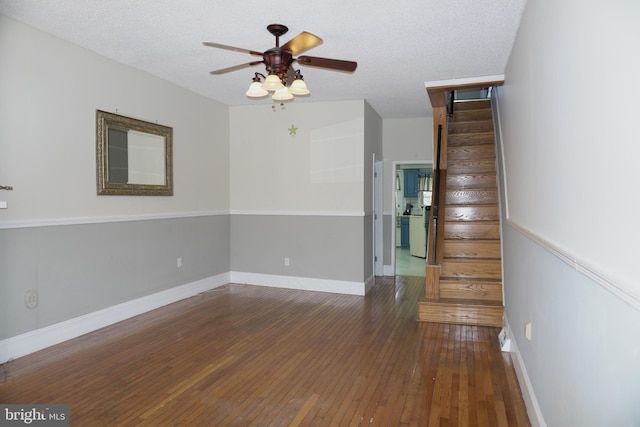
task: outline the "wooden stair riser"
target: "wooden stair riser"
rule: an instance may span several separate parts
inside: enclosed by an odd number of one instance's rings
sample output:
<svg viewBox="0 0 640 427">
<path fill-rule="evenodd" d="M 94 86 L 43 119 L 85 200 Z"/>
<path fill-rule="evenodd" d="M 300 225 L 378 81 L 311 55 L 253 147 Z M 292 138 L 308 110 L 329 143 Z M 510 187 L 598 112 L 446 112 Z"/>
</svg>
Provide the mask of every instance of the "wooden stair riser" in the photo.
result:
<svg viewBox="0 0 640 427">
<path fill-rule="evenodd" d="M 478 258 L 493 259 L 501 259 L 501 245 L 499 240 L 473 240 L 469 241 L 459 240 L 445 240 L 443 251 L 444 258 L 453 258 L 474 259 Z"/>
<path fill-rule="evenodd" d="M 484 279 L 501 280 L 502 278 L 501 260 L 478 260 L 461 262 L 454 259 L 446 259 L 441 266 L 441 280 L 446 280 L 454 278 L 463 279 Z"/>
<path fill-rule="evenodd" d="M 444 280 L 440 282 L 440 297 L 447 299 L 477 300 L 484 301 L 502 302 L 503 297 L 502 292 L 502 282 L 472 281 L 448 281 Z"/>
<path fill-rule="evenodd" d="M 447 140 L 447 145 L 450 149 L 450 147 L 464 146 L 481 145 L 489 144 L 494 145 L 495 143 L 495 135 L 493 131 L 489 132 L 485 132 L 461 134 L 452 134 L 448 135 Z"/>
<path fill-rule="evenodd" d="M 460 222 L 445 222 L 444 229 L 444 240 L 453 240 L 480 239 L 485 240 L 500 239 L 500 233 L 499 224 L 492 222 L 488 223 L 472 222 L 474 223 Z"/>
<path fill-rule="evenodd" d="M 487 99 L 483 99 L 481 100 L 463 101 L 454 103 L 454 117 L 458 113 L 464 111 L 472 110 L 485 109 L 491 110 L 491 101 Z"/>
<path fill-rule="evenodd" d="M 483 109 L 462 110 L 456 111 L 454 115 L 449 118 L 449 122 L 479 121 L 492 121 L 492 112 L 490 108 L 481 108 Z"/>
<path fill-rule="evenodd" d="M 479 159 L 477 160 L 451 160 L 447 162 L 447 169 L 449 174 L 481 173 L 492 172 L 496 171 L 496 159 Z"/>
<path fill-rule="evenodd" d="M 460 134 L 482 132 L 493 132 L 493 122 L 489 120 L 485 120 L 482 121 L 449 122 L 448 126 L 448 130 L 449 134 Z"/>
<path fill-rule="evenodd" d="M 460 160 L 483 159 L 495 159 L 495 145 L 483 144 L 481 145 L 459 146 L 449 147 L 447 153 L 448 160 Z"/>
<path fill-rule="evenodd" d="M 464 189 L 462 190 L 454 190 L 446 192 L 445 203 L 448 205 L 454 205 L 497 204 L 498 202 L 498 194 L 497 190 L 483 189 Z"/>
<path fill-rule="evenodd" d="M 457 324 L 503 327 L 503 307 L 499 306 L 481 306 L 475 305 L 434 302 L 420 302 L 418 305 L 418 320 L 422 321 L 431 322 Z"/>
<path fill-rule="evenodd" d="M 499 221 L 499 209 L 497 204 L 495 205 L 465 206 L 445 206 L 444 217 L 445 221 Z"/>
<path fill-rule="evenodd" d="M 447 188 L 452 190 L 457 189 L 473 188 L 474 189 L 496 189 L 496 173 L 481 173 L 479 174 L 448 174 L 446 179 L 447 181 Z"/>
</svg>

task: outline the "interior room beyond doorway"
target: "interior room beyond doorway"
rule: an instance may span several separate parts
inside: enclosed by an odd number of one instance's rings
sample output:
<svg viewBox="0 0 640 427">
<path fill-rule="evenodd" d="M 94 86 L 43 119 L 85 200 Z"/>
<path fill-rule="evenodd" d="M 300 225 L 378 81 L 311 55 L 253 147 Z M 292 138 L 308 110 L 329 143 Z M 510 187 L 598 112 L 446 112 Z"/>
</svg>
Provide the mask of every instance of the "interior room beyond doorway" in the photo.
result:
<svg viewBox="0 0 640 427">
<path fill-rule="evenodd" d="M 394 203 L 395 234 L 394 259 L 395 275 L 424 277 L 425 273 L 427 238 L 427 222 L 431 207 L 432 181 L 432 164 L 428 162 L 395 164 Z"/>
</svg>

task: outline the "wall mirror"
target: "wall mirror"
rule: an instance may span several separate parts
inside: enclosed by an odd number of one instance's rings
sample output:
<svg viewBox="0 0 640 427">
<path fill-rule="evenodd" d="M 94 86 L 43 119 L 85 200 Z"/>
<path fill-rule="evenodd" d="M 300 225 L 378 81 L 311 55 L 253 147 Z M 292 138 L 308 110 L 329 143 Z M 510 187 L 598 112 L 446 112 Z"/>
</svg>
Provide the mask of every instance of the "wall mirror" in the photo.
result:
<svg viewBox="0 0 640 427">
<path fill-rule="evenodd" d="M 96 115 L 97 190 L 99 195 L 140 195 L 173 196 L 172 160 L 172 140 L 173 128 L 116 114 L 97 110 Z"/>
</svg>

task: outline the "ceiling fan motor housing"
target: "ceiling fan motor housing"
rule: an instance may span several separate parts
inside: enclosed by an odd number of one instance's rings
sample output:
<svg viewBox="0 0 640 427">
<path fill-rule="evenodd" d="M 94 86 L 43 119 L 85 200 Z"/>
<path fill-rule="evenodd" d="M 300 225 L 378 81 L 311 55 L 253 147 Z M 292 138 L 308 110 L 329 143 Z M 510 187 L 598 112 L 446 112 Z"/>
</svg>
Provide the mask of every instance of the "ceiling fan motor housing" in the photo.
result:
<svg viewBox="0 0 640 427">
<path fill-rule="evenodd" d="M 266 71 L 270 74 L 277 74 L 282 79 L 286 74 L 293 61 L 293 57 L 291 53 L 292 52 L 276 47 L 263 52 L 263 60 L 266 66 Z"/>
</svg>

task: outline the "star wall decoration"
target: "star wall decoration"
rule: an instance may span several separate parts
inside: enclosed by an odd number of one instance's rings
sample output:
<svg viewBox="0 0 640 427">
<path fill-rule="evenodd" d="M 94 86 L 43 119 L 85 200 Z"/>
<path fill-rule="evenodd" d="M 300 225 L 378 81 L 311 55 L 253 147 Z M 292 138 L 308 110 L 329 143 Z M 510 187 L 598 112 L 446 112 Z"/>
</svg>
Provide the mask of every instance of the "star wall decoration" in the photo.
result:
<svg viewBox="0 0 640 427">
<path fill-rule="evenodd" d="M 290 128 L 288 128 L 289 132 L 290 135 L 295 136 L 298 129 L 297 127 L 296 127 L 292 124 Z"/>
</svg>

